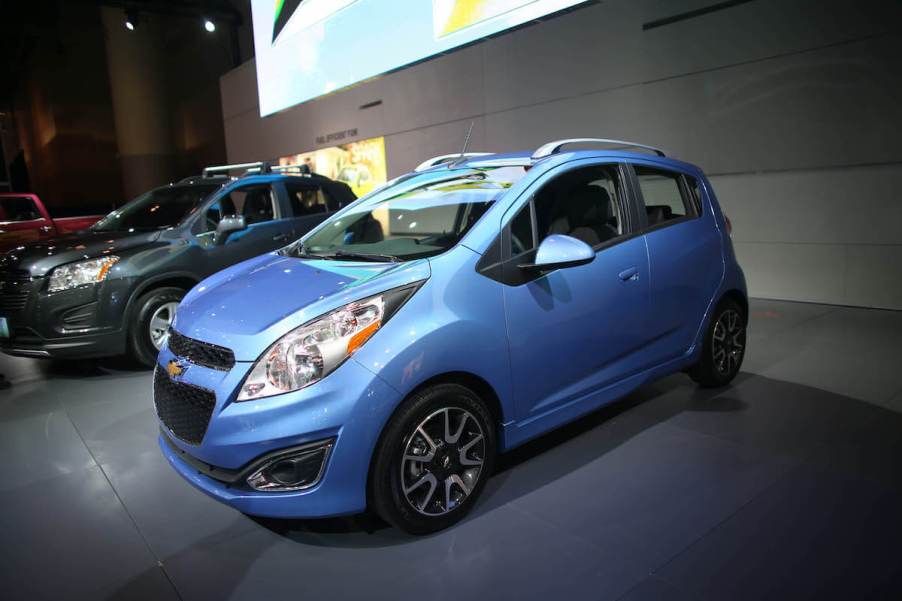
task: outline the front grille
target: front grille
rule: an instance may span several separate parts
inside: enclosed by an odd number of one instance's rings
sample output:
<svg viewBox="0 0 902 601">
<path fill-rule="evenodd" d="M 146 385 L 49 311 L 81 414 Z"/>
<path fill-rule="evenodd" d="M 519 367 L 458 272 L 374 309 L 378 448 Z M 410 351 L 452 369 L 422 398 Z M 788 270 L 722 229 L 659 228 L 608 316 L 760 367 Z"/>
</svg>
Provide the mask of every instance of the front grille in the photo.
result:
<svg viewBox="0 0 902 601">
<path fill-rule="evenodd" d="M 230 370 L 235 364 L 234 354 L 230 349 L 189 338 L 170 328 L 168 342 L 169 350 L 174 354 L 185 359 L 194 364 L 214 369 L 226 371 Z"/>
<path fill-rule="evenodd" d="M 172 381 L 165 372 L 158 368 L 154 372 L 154 401 L 157 413 L 163 424 L 177 437 L 188 444 L 199 445 L 205 434 L 215 406 L 215 395 L 210 391 L 189 384 Z"/>
<path fill-rule="evenodd" d="M 32 279 L 30 273 L 26 271 L 14 270 L 8 270 L 0 273 L 0 311 L 7 312 L 20 311 L 25 308 L 31 288 Z"/>
</svg>

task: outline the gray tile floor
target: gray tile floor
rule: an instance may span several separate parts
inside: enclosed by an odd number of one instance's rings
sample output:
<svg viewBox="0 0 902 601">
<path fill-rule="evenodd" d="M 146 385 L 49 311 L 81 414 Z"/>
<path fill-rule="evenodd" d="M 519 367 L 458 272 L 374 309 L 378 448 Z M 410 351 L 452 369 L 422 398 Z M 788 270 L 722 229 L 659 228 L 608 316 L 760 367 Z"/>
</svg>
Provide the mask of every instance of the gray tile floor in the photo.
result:
<svg viewBox="0 0 902 601">
<path fill-rule="evenodd" d="M 714 392 L 698 390 L 681 374 L 645 387 L 626 399 L 506 456 L 473 515 L 458 527 L 430 538 L 411 538 L 367 518 L 298 522 L 254 521 L 193 491 L 170 470 L 156 447 L 149 372 L 132 370 L 117 360 L 76 366 L 0 357 L 0 370 L 12 378 L 14 388 L 0 392 L 0 454 L 7 467 L 0 482 L 0 597 L 4 599 L 464 599 L 481 593 L 492 599 L 533 599 L 557 595 L 596 599 L 902 599 L 902 421 L 902 313 L 755 300 L 746 366 L 732 387 Z"/>
</svg>

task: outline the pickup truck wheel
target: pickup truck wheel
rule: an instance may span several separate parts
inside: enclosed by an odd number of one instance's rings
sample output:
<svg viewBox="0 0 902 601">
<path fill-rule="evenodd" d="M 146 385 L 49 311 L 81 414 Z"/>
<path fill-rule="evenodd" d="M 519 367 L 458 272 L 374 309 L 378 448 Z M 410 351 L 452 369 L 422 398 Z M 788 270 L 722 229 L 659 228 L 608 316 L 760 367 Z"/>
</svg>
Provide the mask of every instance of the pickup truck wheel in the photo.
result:
<svg viewBox="0 0 902 601">
<path fill-rule="evenodd" d="M 168 330 L 175 316 L 178 304 L 185 295 L 185 291 L 175 287 L 163 287 L 151 291 L 141 296 L 136 303 L 135 313 L 136 317 L 129 330 L 128 342 L 129 354 L 134 360 L 143 365 L 150 367 L 154 365 L 160 349 L 168 337 Z"/>
<path fill-rule="evenodd" d="M 426 534 L 449 527 L 464 517 L 474 505 L 492 471 L 496 452 L 496 442 L 494 422 L 486 406 L 473 391 L 461 385 L 447 383 L 428 387 L 415 393 L 402 404 L 387 426 L 376 449 L 370 480 L 371 499 L 375 510 L 384 520 L 411 534 Z"/>
<path fill-rule="evenodd" d="M 715 310 L 705 333 L 701 357 L 695 365 L 690 368 L 689 376 L 702 387 L 715 387 L 727 385 L 739 372 L 744 356 L 746 341 L 746 317 L 744 311 L 737 302 L 729 298 L 724 298 Z"/>
</svg>

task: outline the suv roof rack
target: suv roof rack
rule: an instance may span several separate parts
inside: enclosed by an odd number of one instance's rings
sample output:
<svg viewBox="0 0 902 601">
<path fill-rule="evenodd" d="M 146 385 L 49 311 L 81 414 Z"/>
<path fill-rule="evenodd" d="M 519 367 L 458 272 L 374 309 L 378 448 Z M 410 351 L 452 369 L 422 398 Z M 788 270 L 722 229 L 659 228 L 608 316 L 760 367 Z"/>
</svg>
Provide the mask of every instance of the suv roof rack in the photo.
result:
<svg viewBox="0 0 902 601">
<path fill-rule="evenodd" d="M 246 173 L 250 172 L 255 173 L 267 173 L 271 172 L 272 168 L 269 162 L 263 161 L 258 162 L 225 165 L 206 167 L 203 171 L 202 176 L 206 178 L 222 174 L 228 175 L 229 171 L 244 169 Z"/>
<path fill-rule="evenodd" d="M 300 164 L 289 164 L 272 166 L 270 171 L 275 172 L 297 171 L 299 175 L 306 176 L 310 176 L 312 172 L 309 165 L 305 163 Z"/>
<path fill-rule="evenodd" d="M 435 166 L 451 162 L 459 158 L 470 157 L 487 156 L 494 153 L 480 152 L 467 152 L 465 153 L 456 153 L 437 156 L 429 159 L 423 162 L 415 168 L 414 172 L 420 172 Z"/>
<path fill-rule="evenodd" d="M 538 148 L 532 155 L 532 159 L 537 160 L 554 154 L 560 151 L 561 147 L 571 144 L 580 144 L 595 143 L 624 148 L 632 148 L 636 149 L 649 150 L 662 157 L 666 156 L 665 152 L 658 148 L 634 142 L 610 139 L 588 138 L 575 138 L 553 141 L 545 144 Z"/>
</svg>

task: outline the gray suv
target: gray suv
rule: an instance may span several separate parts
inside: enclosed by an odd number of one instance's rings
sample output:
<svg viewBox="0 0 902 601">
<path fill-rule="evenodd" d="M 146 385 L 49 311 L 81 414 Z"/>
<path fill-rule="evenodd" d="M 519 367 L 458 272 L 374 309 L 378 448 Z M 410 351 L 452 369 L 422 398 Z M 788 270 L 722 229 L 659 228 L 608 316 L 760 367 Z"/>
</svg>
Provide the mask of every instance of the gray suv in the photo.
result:
<svg viewBox="0 0 902 601">
<path fill-rule="evenodd" d="M 141 363 L 150 366 L 166 338 L 178 304 L 186 292 L 205 277 L 228 266 L 281 247 L 299 238 L 335 211 L 356 199 L 348 185 L 319 175 L 259 163 L 207 168 L 203 175 L 152 190 L 107 215 L 88 230 L 16 248 L 0 258 L 0 351 L 10 355 L 70 359 L 128 354 Z M 240 179 L 220 175 L 236 168 L 249 169 Z"/>
</svg>

